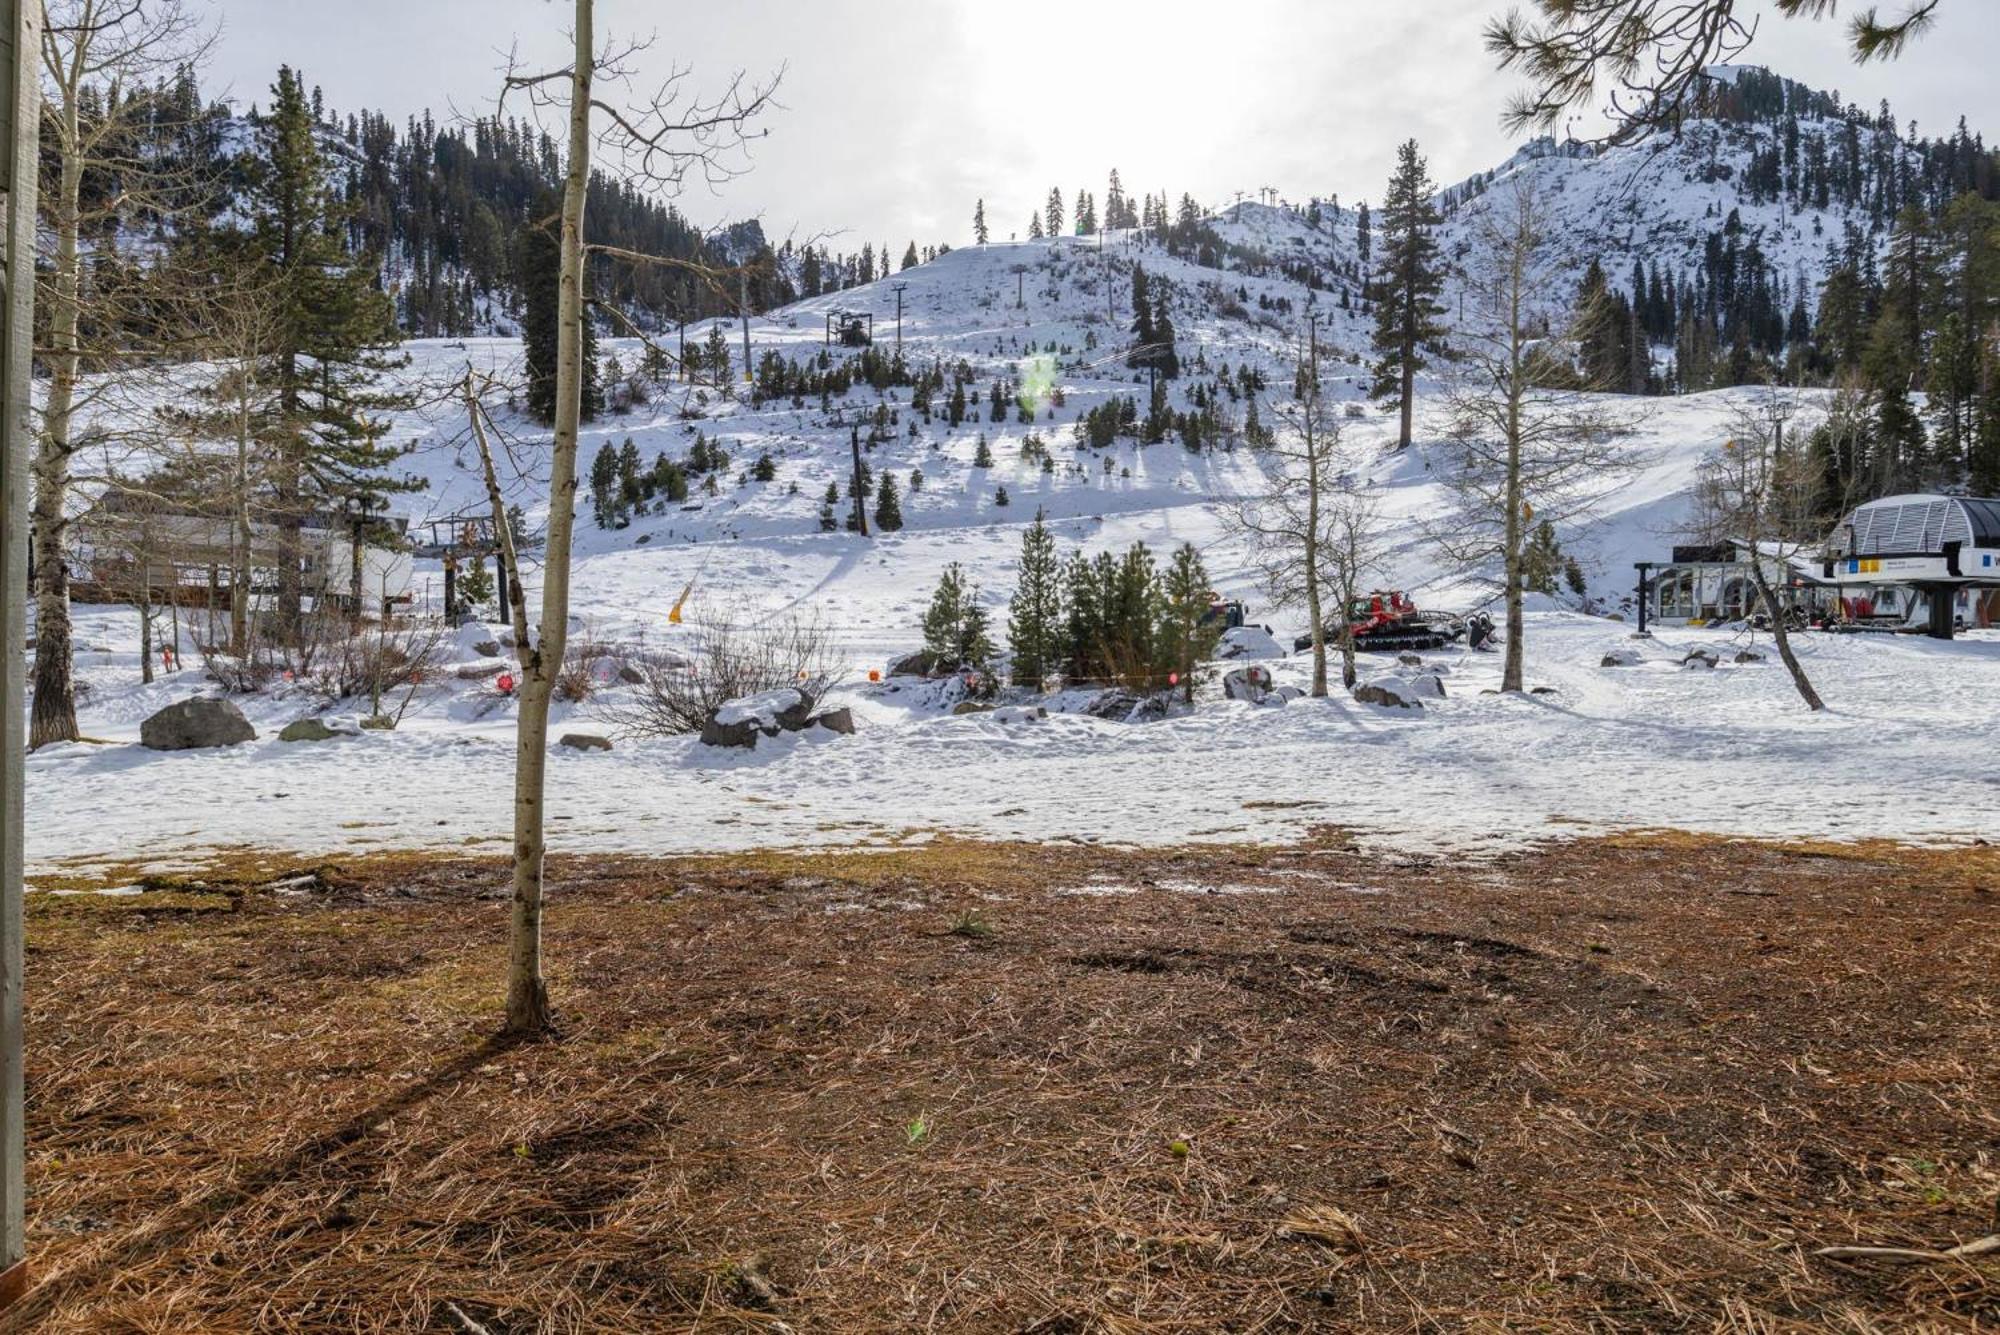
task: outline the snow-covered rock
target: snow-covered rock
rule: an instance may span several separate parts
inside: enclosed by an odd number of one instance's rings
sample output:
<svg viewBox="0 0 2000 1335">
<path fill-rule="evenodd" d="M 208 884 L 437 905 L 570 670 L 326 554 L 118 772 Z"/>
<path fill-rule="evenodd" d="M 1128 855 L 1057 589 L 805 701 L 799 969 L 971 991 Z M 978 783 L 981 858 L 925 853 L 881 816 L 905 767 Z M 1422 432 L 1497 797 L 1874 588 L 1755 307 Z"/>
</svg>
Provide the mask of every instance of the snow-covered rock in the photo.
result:
<svg viewBox="0 0 2000 1335">
<path fill-rule="evenodd" d="M 1259 626 L 1243 626 L 1230 629 L 1223 634 L 1215 654 L 1217 659 L 1226 661 L 1279 659 L 1285 656 L 1281 645 L 1270 632 Z"/>
</svg>

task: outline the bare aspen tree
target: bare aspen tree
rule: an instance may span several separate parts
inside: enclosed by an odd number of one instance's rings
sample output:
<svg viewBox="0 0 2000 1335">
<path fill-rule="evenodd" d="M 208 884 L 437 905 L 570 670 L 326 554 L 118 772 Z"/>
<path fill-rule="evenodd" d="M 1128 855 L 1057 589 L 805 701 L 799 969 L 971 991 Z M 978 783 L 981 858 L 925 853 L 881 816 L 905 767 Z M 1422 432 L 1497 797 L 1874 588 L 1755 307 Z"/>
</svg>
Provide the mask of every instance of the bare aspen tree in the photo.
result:
<svg viewBox="0 0 2000 1335">
<path fill-rule="evenodd" d="M 519 690 L 515 796 L 514 873 L 505 1033 L 518 1036 L 543 1035 L 553 1024 L 540 950 L 545 888 L 545 791 L 549 708 L 565 651 L 576 484 L 575 468 L 583 390 L 585 207 L 594 146 L 602 146 L 636 184 L 675 191 L 695 172 L 712 182 L 733 175 L 722 156 L 742 143 L 746 125 L 770 104 L 772 87 L 746 90 L 740 74 L 716 101 L 687 103 L 679 92 L 688 72 L 674 70 L 649 100 L 622 107 L 596 97 L 598 82 L 630 84 L 643 43 L 599 51 L 594 38 L 594 0 L 574 0 L 572 61 L 565 70 L 507 76 L 507 91 L 521 91 L 537 107 L 564 109 L 568 123 L 566 175 L 561 207 L 556 399 L 540 621 L 535 636 L 516 635 L 523 674 Z M 567 86 L 567 97 L 547 90 Z"/>
<path fill-rule="evenodd" d="M 38 352 L 49 372 L 37 450 L 31 466 L 33 501 L 29 530 L 36 555 L 34 586 L 36 641 L 29 746 L 77 738 L 66 562 L 72 456 L 76 449 L 80 381 L 89 365 L 115 349 L 88 346 L 83 327 L 116 330 L 116 310 L 104 309 L 104 289 L 84 287 L 84 236 L 100 247 L 116 232 L 105 224 L 142 200 L 157 208 L 158 171 L 137 148 L 141 126 L 158 126 L 162 112 L 154 92 L 165 74 L 198 58 L 207 45 L 198 25 L 179 0 L 47 0 L 41 50 L 44 95 L 43 138 L 55 177 L 41 191 L 46 237 L 53 250 L 40 276 L 38 299 L 48 313 L 46 344 Z M 85 184 L 89 177 L 118 180 L 121 188 L 108 202 L 86 201 Z"/>
<path fill-rule="evenodd" d="M 1501 193 L 1479 223 L 1467 278 L 1467 317 L 1459 329 L 1460 353 L 1446 395 L 1447 433 L 1441 477 L 1453 504 L 1432 532 L 1445 557 L 1465 571 L 1489 577 L 1497 565 L 1506 614 L 1502 691 L 1524 690 L 1524 558 L 1531 521 L 1546 521 L 1559 529 L 1584 521 L 1637 461 L 1624 443 L 1633 422 L 1579 385 L 1563 344 L 1542 332 L 1565 313 L 1548 309 L 1546 296 L 1561 284 L 1544 216 L 1534 188 L 1524 181 Z"/>
<path fill-rule="evenodd" d="M 1769 623 L 1778 654 L 1806 708 L 1817 713 L 1826 708 L 1798 658 L 1789 634 L 1788 615 L 1766 565 L 1775 565 L 1782 583 L 1793 558 L 1821 539 L 1815 504 L 1815 481 L 1804 452 L 1786 434 L 1787 424 L 1800 413 L 1794 396 L 1772 388 L 1736 414 L 1727 440 L 1703 462 L 1695 487 L 1697 533 L 1707 542 L 1736 544 L 1747 549 L 1750 577 Z"/>
<path fill-rule="evenodd" d="M 1345 611 L 1380 564 L 1380 531 L 1374 499 L 1357 479 L 1360 462 L 1344 450 L 1339 420 L 1306 371 L 1301 373 L 1302 396 L 1280 407 L 1272 444 L 1267 448 L 1269 490 L 1244 500 L 1226 517 L 1230 527 L 1245 538 L 1274 606 L 1303 608 L 1309 620 L 1313 650 L 1312 697 L 1328 695 L 1328 610 L 1339 616 L 1343 683 L 1351 689 L 1356 680 L 1353 640 Z"/>
<path fill-rule="evenodd" d="M 496 384 L 491 376 L 480 376 L 469 366 L 460 390 L 468 413 L 468 424 L 480 461 L 495 534 L 496 556 L 507 584 L 508 595 L 506 611 L 516 638 L 517 654 L 529 638 L 525 594 L 520 575 L 519 555 L 494 459 L 491 438 L 498 433 L 481 396 Z"/>
</svg>

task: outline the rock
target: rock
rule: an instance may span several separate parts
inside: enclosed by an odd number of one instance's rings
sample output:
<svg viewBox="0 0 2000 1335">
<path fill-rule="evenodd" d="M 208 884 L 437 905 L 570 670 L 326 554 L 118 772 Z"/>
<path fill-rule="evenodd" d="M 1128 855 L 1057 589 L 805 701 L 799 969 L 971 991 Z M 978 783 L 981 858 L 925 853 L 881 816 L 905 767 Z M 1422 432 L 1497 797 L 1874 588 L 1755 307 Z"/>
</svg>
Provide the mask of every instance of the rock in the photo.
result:
<svg viewBox="0 0 2000 1335">
<path fill-rule="evenodd" d="M 464 664 L 455 669 L 454 676 L 462 680 L 483 680 L 498 676 L 507 666 L 505 662 L 497 659 L 489 662 Z"/>
<path fill-rule="evenodd" d="M 279 733 L 278 740 L 286 743 L 330 740 L 340 735 L 317 718 L 303 718 L 289 724 Z"/>
<path fill-rule="evenodd" d="M 1038 722 L 1049 717 L 1045 706 L 1007 706 L 993 710 L 994 721 L 1004 724 L 1022 723 L 1024 724 Z"/>
<path fill-rule="evenodd" d="M 567 733 L 560 737 L 558 744 L 569 749 L 584 751 L 611 751 L 613 747 L 610 740 L 598 735 L 578 733 Z"/>
<path fill-rule="evenodd" d="M 1243 626 L 1224 631 L 1214 656 L 1220 660 L 1260 660 L 1281 658 L 1285 655 L 1282 647 L 1269 631 L 1260 626 Z"/>
<path fill-rule="evenodd" d="M 1140 702 L 1140 698 L 1136 693 L 1122 689 L 1114 688 L 1100 693 L 1084 705 L 1083 712 L 1092 717 L 1108 721 L 1126 721 Z"/>
<path fill-rule="evenodd" d="M 1739 665 L 1763 663 L 1766 659 L 1764 654 L 1749 650 L 1744 650 L 1737 653 L 1734 658 L 1734 662 Z"/>
<path fill-rule="evenodd" d="M 165 751 L 219 747 L 257 739 L 256 731 L 234 703 L 219 698 L 195 697 L 168 706 L 141 722 L 141 744 L 149 749 Z"/>
<path fill-rule="evenodd" d="M 810 706 L 801 692 L 787 687 L 724 703 L 701 733 L 701 740 L 708 745 L 747 748 L 754 747 L 759 736 L 775 736 L 784 730 L 797 731 L 804 728 L 810 715 Z"/>
<path fill-rule="evenodd" d="M 964 716 L 978 714 L 984 714 L 993 712 L 993 707 L 976 701 L 965 700 L 957 703 L 952 710 L 953 716 Z"/>
<path fill-rule="evenodd" d="M 618 669 L 617 676 L 620 681 L 629 684 L 643 684 L 645 680 L 644 674 L 637 668 L 629 664 L 621 664 Z"/>
<path fill-rule="evenodd" d="M 1257 666 L 1233 670 L 1224 675 L 1222 683 L 1226 699 L 1262 704 L 1273 688 L 1273 679 L 1270 670 Z"/>
<path fill-rule="evenodd" d="M 1303 689 L 1292 685 L 1282 685 L 1275 688 L 1267 699 L 1265 703 L 1270 704 L 1283 705 L 1305 697 L 1306 693 Z"/>
<path fill-rule="evenodd" d="M 1374 681 L 1357 684 L 1352 691 L 1353 699 L 1360 703 L 1389 707 L 1409 709 L 1422 709 L 1421 703 L 1410 690 L 1410 683 L 1394 678 L 1381 678 Z"/>
<path fill-rule="evenodd" d="M 1698 648 L 1689 652 L 1682 661 L 1685 667 L 1701 669 L 1713 669 L 1718 665 L 1719 659 L 1716 654 L 1708 650 Z"/>
<path fill-rule="evenodd" d="M 1406 651 L 1398 654 L 1397 661 L 1401 666 L 1421 667 L 1424 661 L 1420 655 L 1414 652 Z"/>
<path fill-rule="evenodd" d="M 1615 649 L 1606 653 L 1601 660 L 1600 667 L 1607 668 L 1638 666 L 1643 660 L 1643 656 L 1635 649 Z"/>
<path fill-rule="evenodd" d="M 1446 699 L 1446 689 L 1441 675 L 1437 673 L 1423 673 L 1404 679 L 1406 691 L 1417 699 Z"/>
<path fill-rule="evenodd" d="M 851 708 L 842 707 L 825 711 L 813 716 L 809 726 L 821 728 L 840 735 L 855 735 L 856 727 Z"/>
<path fill-rule="evenodd" d="M 930 655 L 922 650 L 892 661 L 888 666 L 887 676 L 931 676 L 936 664 Z"/>
<path fill-rule="evenodd" d="M 478 640 L 472 647 L 473 652 L 483 657 L 497 657 L 500 651 L 500 646 L 497 639 Z"/>
<path fill-rule="evenodd" d="M 395 730 L 397 720 L 387 715 L 378 714 L 364 717 L 359 720 L 359 726 L 364 730 L 383 731 Z"/>
<path fill-rule="evenodd" d="M 1558 693 L 1556 688 L 1545 686 L 1538 686 L 1530 689 L 1530 694 L 1539 695 L 1553 695 Z"/>
<path fill-rule="evenodd" d="M 704 726 L 700 739 L 704 745 L 748 749 L 754 748 L 760 736 L 766 735 L 755 718 L 744 718 L 724 723 L 718 718 Z"/>
</svg>

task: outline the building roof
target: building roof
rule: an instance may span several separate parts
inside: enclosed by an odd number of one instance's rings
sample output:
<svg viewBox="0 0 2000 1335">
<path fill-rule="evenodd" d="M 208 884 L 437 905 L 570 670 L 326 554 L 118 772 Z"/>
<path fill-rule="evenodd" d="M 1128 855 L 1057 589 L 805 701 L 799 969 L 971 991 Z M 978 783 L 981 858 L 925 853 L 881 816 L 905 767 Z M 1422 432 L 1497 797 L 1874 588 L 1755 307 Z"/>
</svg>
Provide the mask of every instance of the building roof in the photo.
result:
<svg viewBox="0 0 2000 1335">
<path fill-rule="evenodd" d="M 1881 498 L 1856 507 L 1838 534 L 1841 555 L 1856 556 L 1940 554 L 1945 544 L 1955 542 L 1969 546 L 2000 547 L 2000 499 L 1965 498 L 1932 494 L 1907 494 Z"/>
</svg>

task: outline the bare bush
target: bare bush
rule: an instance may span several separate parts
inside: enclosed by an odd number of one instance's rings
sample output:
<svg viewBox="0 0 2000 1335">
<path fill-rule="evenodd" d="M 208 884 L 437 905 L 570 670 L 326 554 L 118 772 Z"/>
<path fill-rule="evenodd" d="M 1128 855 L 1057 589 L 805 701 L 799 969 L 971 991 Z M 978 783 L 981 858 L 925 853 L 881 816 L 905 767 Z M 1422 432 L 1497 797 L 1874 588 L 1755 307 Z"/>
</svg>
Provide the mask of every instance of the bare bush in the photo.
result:
<svg viewBox="0 0 2000 1335">
<path fill-rule="evenodd" d="M 610 710 L 615 722 L 638 736 L 666 736 L 701 732 L 728 701 L 782 688 L 799 690 L 809 708 L 816 706 L 837 679 L 840 665 L 832 634 L 821 616 L 788 615 L 776 621 L 746 626 L 721 618 L 707 618 L 697 608 L 690 618 L 697 628 L 685 653 L 641 652 L 632 661 L 640 677 L 627 700 Z"/>
<path fill-rule="evenodd" d="M 569 703 L 582 703 L 592 696 L 600 684 L 595 674 L 598 664 L 607 657 L 614 655 L 614 646 L 600 639 L 587 624 L 574 642 L 569 646 L 564 661 L 556 673 L 554 692 L 556 698 Z"/>
</svg>

